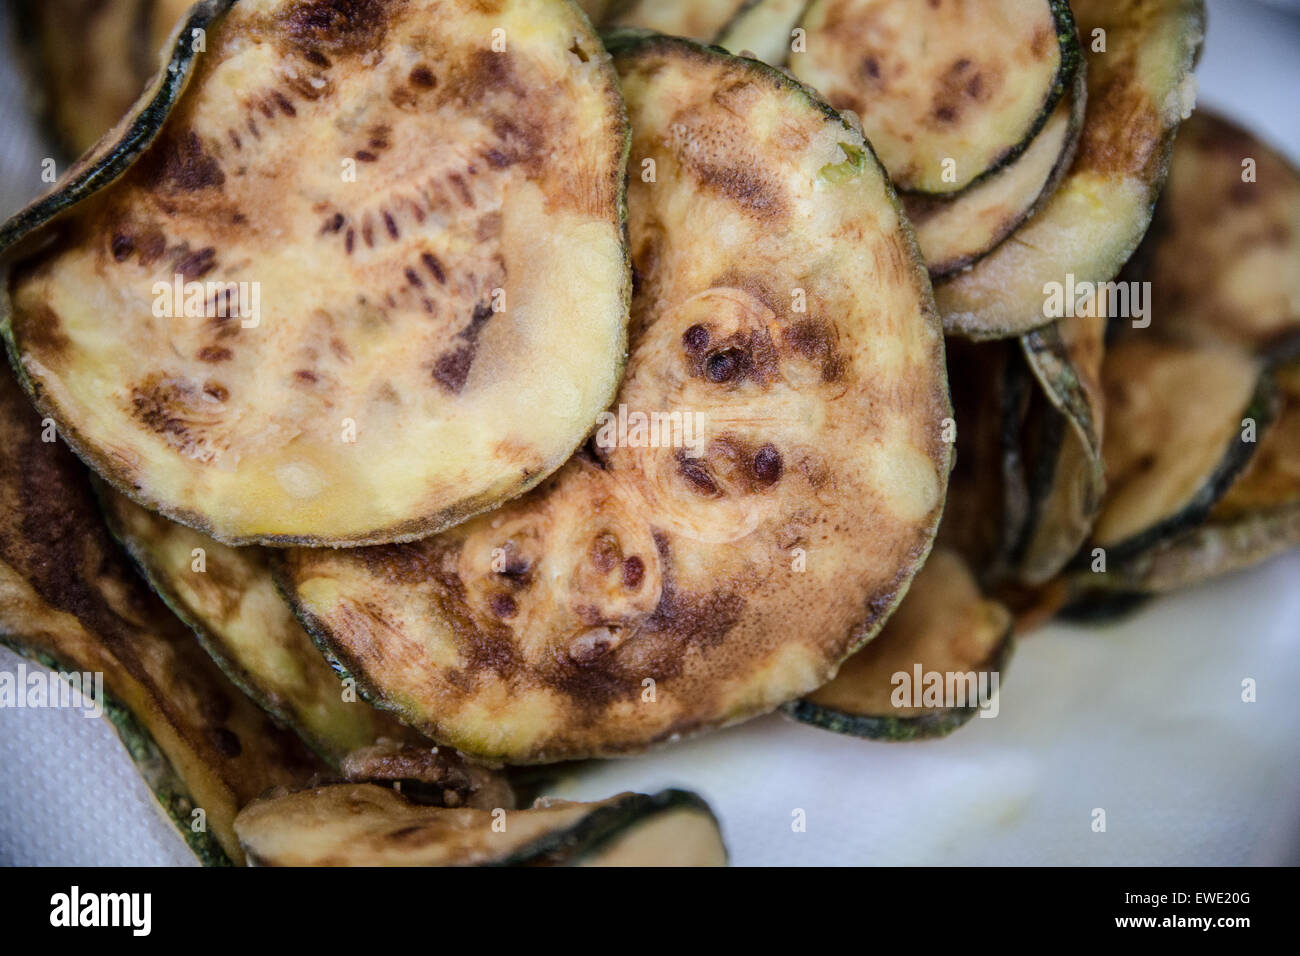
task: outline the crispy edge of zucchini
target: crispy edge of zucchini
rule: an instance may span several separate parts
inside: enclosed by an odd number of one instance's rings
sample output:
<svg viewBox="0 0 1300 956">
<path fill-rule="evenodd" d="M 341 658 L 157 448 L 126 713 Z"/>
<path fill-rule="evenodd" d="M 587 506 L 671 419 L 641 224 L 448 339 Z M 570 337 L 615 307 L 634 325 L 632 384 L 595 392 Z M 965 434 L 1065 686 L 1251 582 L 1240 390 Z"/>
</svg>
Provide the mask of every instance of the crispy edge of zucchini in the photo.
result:
<svg viewBox="0 0 1300 956">
<path fill-rule="evenodd" d="M 1043 129 L 1062 98 L 1070 92 L 1085 74 L 1086 66 L 1075 17 L 1068 0 L 1046 0 L 1055 26 L 1055 33 L 1060 52 L 1060 61 L 1047 96 L 1030 124 L 1019 141 L 1006 149 L 989 166 L 958 189 L 947 192 L 932 192 L 900 189 L 899 193 L 942 199 L 955 199 L 1000 172 L 1020 158 Z M 794 24 L 802 28 L 806 23 L 810 13 L 820 0 L 808 0 Z M 766 0 L 748 0 L 746 6 L 760 4 Z M 746 12 L 743 7 L 737 14 L 737 19 Z M 775 66 L 784 66 L 788 60 L 788 55 L 785 60 Z"/>
<path fill-rule="evenodd" d="M 236 661 L 226 649 L 226 643 L 205 624 L 199 618 L 166 582 L 166 576 L 144 541 L 126 531 L 120 518 L 106 498 L 110 491 L 102 479 L 92 473 L 91 485 L 103 520 L 116 543 L 125 551 L 148 586 L 177 618 L 191 631 L 202 648 L 232 683 L 237 688 L 281 725 L 291 730 L 320 757 L 336 769 L 346 752 L 315 733 L 289 709 L 276 703 L 247 668 Z M 359 706 L 370 706 L 365 701 L 358 701 Z"/>
<path fill-rule="evenodd" d="M 102 702 L 104 713 L 143 780 L 153 794 L 160 810 L 169 820 L 202 866 L 233 866 L 233 862 L 224 851 L 211 830 L 194 831 L 191 825 L 191 814 L 196 804 L 184 781 L 146 728 L 119 699 L 106 690 Z M 27 645 L 20 637 L 0 634 L 0 642 L 17 653 L 55 672 L 78 670 L 67 666 L 48 653 Z"/>
<path fill-rule="evenodd" d="M 600 864 L 593 861 L 638 826 L 663 814 L 684 810 L 701 813 L 707 816 L 718 831 L 724 854 L 726 850 L 716 816 L 706 801 L 694 792 L 677 789 L 667 789 L 651 795 L 630 792 L 616 803 L 598 807 L 571 828 L 547 834 L 503 859 L 486 865 L 496 867 L 554 865 L 568 866 Z"/>
<path fill-rule="evenodd" d="M 1016 557 L 1022 584 L 1039 587 L 1054 578 L 1072 559 L 1089 536 L 1103 503 L 1106 482 L 1101 440 L 1100 382 L 1095 383 L 1096 407 L 1089 401 L 1089 393 L 1082 380 L 1080 369 L 1058 322 L 1021 336 L 1020 345 L 1026 363 L 1058 417 L 1052 459 L 1032 482 L 1030 513 Z M 1063 509 L 1076 499 L 1082 505 L 1077 514 L 1061 514 L 1055 526 L 1056 540 L 1044 539 L 1044 522 L 1047 511 Z M 1078 499 L 1069 494 L 1070 486 L 1078 489 Z M 1070 475 L 1064 469 L 1072 463 L 1077 466 Z"/>
<path fill-rule="evenodd" d="M 967 290 L 961 293 L 955 291 L 955 283 L 943 282 L 936 287 L 936 296 L 946 333 L 978 341 L 994 340 L 1018 336 L 1053 321 L 1038 309 L 1041 299 L 1036 299 L 1033 308 L 1023 308 L 1027 303 L 1016 304 L 1002 299 L 993 302 L 987 292 Z M 1084 274 L 1077 281 L 1108 281 L 1118 275 L 1141 244 L 1151 223 L 1159 197 L 1170 168 L 1173 146 L 1180 120 L 1167 125 L 1142 170 L 1145 188 L 1145 213 L 1141 227 L 1115 258 L 1117 262 L 1107 275 Z M 1167 92 L 1161 107 L 1167 109 L 1193 78 L 1204 40 L 1207 15 L 1204 0 L 1177 0 L 1177 9 L 1168 10 L 1167 17 L 1180 23 L 1177 52 L 1184 65 L 1179 78 Z M 1052 204 L 1050 200 L 1065 192 L 1075 170 L 1073 163 L 1053 195 L 1038 212 L 1047 212 Z M 948 278 L 954 280 L 969 276 L 997 256 L 991 256 Z M 1025 264 L 1019 263 L 1015 271 L 1023 274 Z M 1080 197 L 1072 193 L 1069 198 L 1078 204 Z M 1004 287 L 1008 277 L 1004 275 L 998 287 Z M 990 313 L 997 314 L 990 322 Z M 1094 104 L 1102 98 L 1093 97 Z"/>
<path fill-rule="evenodd" d="M 200 54 L 192 48 L 192 31 L 209 29 L 229 11 L 237 0 L 199 0 L 173 29 L 168 45 L 170 52 L 127 116 L 91 150 L 77 161 L 54 190 L 36 199 L 0 225 L 0 259 L 5 259 L 20 246 L 37 237 L 37 233 L 82 200 L 96 193 L 123 175 L 156 138 L 193 74 Z M 0 319 L 0 331 L 10 345 L 11 355 L 15 355 L 10 327 L 9 309 L 6 303 Z M 25 376 L 19 373 L 25 389 L 30 387 Z"/>
<path fill-rule="evenodd" d="M 949 735 L 969 722 L 980 710 L 977 706 L 946 708 L 908 717 L 855 714 L 821 705 L 804 698 L 783 704 L 782 713 L 793 720 L 843 735 L 886 742 L 907 742 L 939 738 Z M 1004 672 L 1013 656 L 1016 644 L 1014 619 L 1009 615 L 1007 626 L 992 655 L 977 670 Z"/>
<path fill-rule="evenodd" d="M 1240 414 L 1241 419 L 1253 419 L 1256 424 L 1256 441 L 1245 441 L 1238 429 L 1214 468 L 1191 499 L 1178 511 L 1163 518 L 1125 539 L 1105 547 L 1108 567 L 1112 562 L 1125 562 L 1206 522 L 1215 504 L 1224 496 L 1252 459 L 1259 446 L 1259 438 L 1273 422 L 1280 409 L 1281 394 L 1274 376 L 1266 369 L 1261 372 L 1254 392 L 1247 406 Z M 1085 551 L 1079 554 L 1077 564 L 1086 571 L 1091 556 Z"/>
</svg>

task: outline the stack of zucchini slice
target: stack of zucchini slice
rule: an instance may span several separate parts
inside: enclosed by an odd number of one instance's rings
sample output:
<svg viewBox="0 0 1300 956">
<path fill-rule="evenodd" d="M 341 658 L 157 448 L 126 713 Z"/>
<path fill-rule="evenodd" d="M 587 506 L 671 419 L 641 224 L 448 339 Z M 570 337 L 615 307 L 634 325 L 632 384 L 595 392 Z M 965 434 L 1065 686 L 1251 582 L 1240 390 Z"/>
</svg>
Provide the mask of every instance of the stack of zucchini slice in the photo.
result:
<svg viewBox="0 0 1300 956">
<path fill-rule="evenodd" d="M 0 431 L 17 453 L 0 468 L 0 633 L 46 660 L 106 673 L 126 741 L 185 830 L 193 808 L 207 811 L 212 839 L 191 841 L 206 858 L 269 865 L 725 865 L 719 825 L 701 798 L 677 791 L 522 808 L 510 767 L 627 754 L 773 711 L 841 734 L 896 742 L 945 735 L 991 705 L 1018 633 L 1061 610 L 1091 614 L 1257 561 L 1300 540 L 1300 177 L 1282 158 L 1225 120 L 1189 115 L 1204 14 L 1200 0 L 583 0 L 407 0 L 203 0 L 185 13 L 163 0 L 102 3 L 79 56 L 93 63 L 114 43 L 149 53 L 116 63 L 100 88 L 76 84 L 46 7 L 27 12 L 54 130 L 83 155 L 52 190 L 0 227 L 0 324 L 17 377 L 0 382 Z M 1049 290 L 1107 283 L 1150 281 L 1149 327 L 1094 309 L 1053 312 Z"/>
</svg>

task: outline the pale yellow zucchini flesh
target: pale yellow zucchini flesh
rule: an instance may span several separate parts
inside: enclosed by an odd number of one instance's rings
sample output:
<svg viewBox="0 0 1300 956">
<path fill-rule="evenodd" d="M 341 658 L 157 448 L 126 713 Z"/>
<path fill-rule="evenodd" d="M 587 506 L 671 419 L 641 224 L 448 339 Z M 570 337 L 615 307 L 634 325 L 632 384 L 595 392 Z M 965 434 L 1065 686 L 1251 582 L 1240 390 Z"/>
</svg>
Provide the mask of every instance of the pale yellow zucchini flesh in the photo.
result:
<svg viewBox="0 0 1300 956">
<path fill-rule="evenodd" d="M 283 724 L 292 728 L 324 758 L 335 764 L 346 754 L 384 737 L 412 741 L 421 740 L 413 731 L 363 701 L 336 676 L 276 590 L 266 552 L 258 547 L 231 548 L 141 507 L 100 482 L 97 492 L 110 528 L 138 564 L 147 581 L 181 619 L 193 629 L 202 645 L 234 683 Z"/>
<path fill-rule="evenodd" d="M 1204 32 L 1203 0 L 1076 0 L 1072 4 L 1087 61 L 1087 109 L 1077 155 L 1059 187 L 1033 217 L 988 256 L 938 285 L 936 295 L 947 332 L 978 339 L 1016 336 L 1054 320 L 1045 308 L 1045 283 L 1109 282 L 1133 254 L 1151 222 L 1152 210 L 1168 168 L 1169 152 L 1178 124 L 1190 114 L 1195 98 L 1193 67 Z"/>
<path fill-rule="evenodd" d="M 671 36 L 678 36 L 702 42 L 711 42 L 743 5 L 746 0 L 610 0 L 602 26 L 609 29 L 645 29 Z"/>
<path fill-rule="evenodd" d="M 808 0 L 746 0 L 714 39 L 714 43 L 737 55 L 749 55 L 775 66 L 784 66 L 797 41 L 796 26 L 808 4 Z"/>
<path fill-rule="evenodd" d="M 143 114 L 166 124 L 148 150 L 114 182 L 88 195 L 73 176 L 54 196 L 72 206 L 39 237 L 26 237 L 8 280 L 5 331 L 27 387 L 76 451 L 117 488 L 143 505 L 228 543 L 353 545 L 415 538 L 441 529 L 524 491 L 564 462 L 614 394 L 623 360 L 629 283 L 622 223 L 626 124 L 609 60 L 580 10 L 552 0 L 509 0 L 490 8 L 433 0 L 342 0 L 341 6 L 295 0 L 244 0 L 210 28 L 187 89 Z"/>
<path fill-rule="evenodd" d="M 978 3 L 950 0 L 917 3 L 912 0 L 813 0 L 799 24 L 806 33 L 806 52 L 792 51 L 788 66 L 798 78 L 821 91 L 835 108 L 854 111 L 861 119 L 864 132 L 900 190 L 943 195 L 958 193 L 1016 159 L 1036 137 L 1070 87 L 1080 59 L 1069 4 L 1052 0 L 988 0 Z"/>
<path fill-rule="evenodd" d="M 416 805 L 392 790 L 366 784 L 330 786 L 269 796 L 246 806 L 235 823 L 241 842 L 253 866 L 726 866 L 727 854 L 715 819 L 702 799 L 681 791 L 665 791 L 657 795 L 623 794 L 595 804 L 545 800 L 531 810 L 449 809 Z"/>
<path fill-rule="evenodd" d="M 634 298 L 629 369 L 611 419 L 602 423 L 591 446 L 534 493 L 443 534 L 411 545 L 353 551 L 292 549 L 286 553 L 280 581 L 312 634 L 373 698 L 430 737 L 471 754 L 522 764 L 624 752 L 763 713 L 824 683 L 840 661 L 878 631 L 928 552 L 943 504 L 951 456 L 943 425 L 950 415 L 941 332 L 932 315 L 926 274 L 884 175 L 859 135 L 791 79 L 768 67 L 680 40 L 628 34 L 610 38 L 635 133 L 628 218 L 638 290 Z"/>
<path fill-rule="evenodd" d="M 785 712 L 797 720 L 840 733 L 882 740 L 909 740 L 948 734 L 966 722 L 982 707 L 991 708 L 1012 649 L 1013 619 L 1004 606 L 984 596 L 966 563 L 953 551 L 937 548 L 914 581 L 910 592 L 878 637 L 846 661 L 832 681 L 803 699 L 786 706 Z"/>
<path fill-rule="evenodd" d="M 0 640 L 58 670 L 103 673 L 107 714 L 145 779 L 187 843 L 205 864 L 243 860 L 231 823 L 238 809 L 269 787 L 299 784 L 328 769 L 291 733 L 283 729 L 237 689 L 205 654 L 187 628 L 149 591 L 104 528 L 84 470 L 30 406 L 10 374 L 0 375 L 0 442 L 6 451 L 0 458 Z"/>
</svg>

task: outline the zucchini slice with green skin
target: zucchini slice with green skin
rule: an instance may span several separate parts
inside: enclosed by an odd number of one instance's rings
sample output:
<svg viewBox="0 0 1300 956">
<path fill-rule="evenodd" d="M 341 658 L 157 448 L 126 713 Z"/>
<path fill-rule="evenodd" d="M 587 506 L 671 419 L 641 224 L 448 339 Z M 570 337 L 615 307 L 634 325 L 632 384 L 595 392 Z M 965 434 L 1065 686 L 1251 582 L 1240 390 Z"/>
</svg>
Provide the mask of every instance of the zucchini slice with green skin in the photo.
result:
<svg viewBox="0 0 1300 956">
<path fill-rule="evenodd" d="M 352 545 L 410 539 L 438 531 L 530 488 L 567 459 L 615 392 L 625 353 L 629 275 L 623 238 L 626 123 L 610 61 L 579 10 L 554 0 L 506 0 L 492 9 L 425 0 L 389 5 L 372 0 L 244 0 L 210 30 L 188 91 L 146 108 L 156 140 L 112 185 L 88 198 L 74 175 L 45 204 L 77 203 L 44 246 L 13 266 L 4 330 L 26 386 L 75 450 L 114 486 L 143 505 L 229 544 Z"/>
<path fill-rule="evenodd" d="M 281 584 L 311 634 L 375 701 L 437 741 L 479 757 L 526 764 L 623 753 L 767 712 L 825 682 L 839 662 L 877 632 L 929 551 L 942 506 L 952 456 L 942 426 L 950 414 L 941 331 L 930 309 L 928 278 L 889 184 L 859 133 L 793 80 L 771 67 L 678 39 L 626 33 L 609 37 L 634 129 L 630 191 L 630 237 L 636 276 L 629 371 L 617 400 L 627 431 L 605 420 L 590 447 L 534 493 L 439 536 L 411 545 L 343 552 L 292 548 L 282 558 Z M 688 414 L 675 434 L 665 433 L 663 415 Z M 645 424 L 660 415 L 653 439 Z"/>
<path fill-rule="evenodd" d="M 42 441 L 46 427 L 9 375 L 0 375 L 0 440 L 7 452 L 0 460 L 0 640 L 56 669 L 103 673 L 106 690 L 114 697 L 107 714 L 160 802 L 192 849 L 207 864 L 243 859 L 231 825 L 238 809 L 269 787 L 300 783 L 327 769 L 293 734 L 283 729 L 232 685 L 201 649 L 187 628 L 146 588 L 102 524 L 84 469 L 60 443 Z M 203 809 L 207 828 L 195 831 L 194 809 Z"/>
<path fill-rule="evenodd" d="M 231 680 L 276 719 L 291 728 L 333 765 L 345 755 L 385 737 L 416 742 L 422 738 L 346 690 L 276 590 L 267 553 L 258 547 L 233 549 L 143 508 L 100 482 L 96 489 L 110 529 L 138 565 L 148 583 L 197 636 L 203 646 Z"/>
<path fill-rule="evenodd" d="M 1073 7 L 1087 59 L 1087 110 L 1079 146 L 1070 170 L 1046 204 L 1007 241 L 968 270 L 947 278 L 935 290 L 947 332 L 978 339 L 1018 336 L 1053 320 L 1045 311 L 1045 282 L 1109 282 L 1133 254 L 1151 222 L 1152 211 L 1166 174 L 1170 149 L 1178 125 L 1191 111 L 1195 90 L 1192 70 L 1204 32 L 1203 0 L 1074 0 Z M 1092 52 L 1104 37 L 1106 52 Z"/>
<path fill-rule="evenodd" d="M 782 710 L 794 719 L 842 734 L 887 741 L 907 741 L 947 735 L 969 721 L 980 710 L 982 691 L 996 692 L 1014 646 L 1012 614 L 1000 604 L 983 596 L 971 570 L 956 553 L 937 547 L 917 576 L 907 597 L 876 639 L 845 662 L 835 679 L 801 700 L 786 705 Z M 936 673 L 945 688 L 950 682 L 962 704 L 945 704 L 942 696 L 928 702 L 923 693 Z"/>
<path fill-rule="evenodd" d="M 1030 517 L 1016 556 L 1019 583 L 1032 587 L 1043 585 L 1059 574 L 1090 536 L 1102 506 L 1106 485 L 1102 445 L 1104 401 L 1101 377 L 1107 320 L 1101 317 L 1069 319 L 1035 331 L 1020 339 L 1024 356 L 1051 408 L 1052 428 L 1061 432 L 1042 463 L 1046 469 L 1032 496 Z"/>
<path fill-rule="evenodd" d="M 1141 277 L 1151 282 L 1153 315 L 1162 317 L 1161 332 L 1193 342 L 1219 342 L 1245 347 L 1270 356 L 1295 355 L 1300 346 L 1300 173 L 1287 159 L 1235 123 L 1200 110 L 1186 124 L 1175 145 L 1169 181 L 1157 209 L 1156 220 L 1140 254 L 1145 267 Z"/>
<path fill-rule="evenodd" d="M 750 55 L 775 66 L 785 66 L 792 51 L 793 39 L 792 33 L 808 4 L 808 0 L 746 0 L 713 40 L 716 44 L 733 53 Z"/>
<path fill-rule="evenodd" d="M 273 866 L 726 866 L 727 854 L 716 821 L 707 804 L 695 794 L 671 789 L 652 796 L 627 793 L 594 804 L 544 800 L 529 810 L 440 809 L 414 804 L 392 790 L 365 784 L 331 786 L 268 796 L 247 806 L 236 820 L 236 829 L 251 865 Z"/>
<path fill-rule="evenodd" d="M 710 43 L 742 6 L 746 0 L 613 0 L 601 26 L 608 29 L 640 29 Z"/>
<path fill-rule="evenodd" d="M 799 24 L 806 32 L 807 52 L 792 54 L 788 65 L 798 78 L 820 90 L 836 109 L 853 110 L 861 119 L 864 132 L 900 190 L 935 195 L 955 195 L 1014 162 L 1032 143 L 1072 87 L 1081 56 L 1073 18 L 1066 0 L 989 0 L 976 4 L 939 0 L 922 6 L 913 0 L 813 0 Z"/>
<path fill-rule="evenodd" d="M 930 197 L 905 193 L 904 203 L 933 280 L 937 281 L 966 268 L 988 255 L 1030 218 L 1054 192 L 1072 163 L 1082 129 L 1086 96 L 1082 68 L 1077 73 L 1076 93 L 1059 102 L 1047 123 L 1020 157 L 979 183 L 953 197 Z"/>
<path fill-rule="evenodd" d="M 1203 522 L 1247 465 L 1278 408 L 1276 382 L 1259 361 L 1235 348 L 1189 346 L 1134 334 L 1111 345 L 1102 366 L 1107 423 L 1102 450 L 1108 490 L 1092 536 L 1092 546 L 1105 549 L 1108 563 L 1138 554 Z"/>
<path fill-rule="evenodd" d="M 90 148 L 127 113 L 158 67 L 158 53 L 174 26 L 195 0 L 20 0 L 14 6 L 22 52 L 44 123 L 64 153 L 76 157 Z"/>
</svg>

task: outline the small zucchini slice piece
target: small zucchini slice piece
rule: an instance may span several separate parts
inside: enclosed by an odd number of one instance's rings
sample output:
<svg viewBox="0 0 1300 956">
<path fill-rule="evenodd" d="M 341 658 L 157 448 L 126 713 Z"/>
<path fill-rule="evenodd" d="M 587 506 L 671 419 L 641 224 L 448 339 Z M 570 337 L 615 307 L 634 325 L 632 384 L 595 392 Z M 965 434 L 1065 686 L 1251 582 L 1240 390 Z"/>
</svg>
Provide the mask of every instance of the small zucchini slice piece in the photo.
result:
<svg viewBox="0 0 1300 956">
<path fill-rule="evenodd" d="M 627 793 L 596 803 L 545 801 L 528 810 L 446 809 L 415 804 L 392 790 L 368 784 L 342 784 L 268 796 L 245 807 L 235 823 L 240 840 L 252 866 L 726 866 L 728 856 L 715 818 L 704 800 L 686 791 L 668 790 L 652 796 Z"/>
<path fill-rule="evenodd" d="M 941 332 L 931 311 L 928 278 L 887 180 L 860 135 L 798 83 L 768 66 L 679 39 L 625 33 L 609 37 L 633 124 L 633 166 L 654 170 L 654 182 L 632 176 L 629 223 L 636 275 L 629 370 L 616 405 L 590 447 L 536 492 L 439 536 L 409 545 L 354 551 L 289 549 L 280 582 L 312 634 L 373 699 L 435 740 L 480 757 L 529 764 L 630 751 L 769 711 L 825 682 L 839 662 L 878 631 L 928 552 L 942 508 L 951 456 L 942 425 L 950 415 Z"/>
<path fill-rule="evenodd" d="M 947 332 L 978 339 L 1017 336 L 1052 321 L 1045 311 L 1045 282 L 1109 282 L 1136 250 L 1151 221 L 1153 207 L 1167 172 L 1170 148 L 1179 123 L 1191 112 L 1195 90 L 1192 70 L 1204 32 L 1203 0 L 1077 0 L 1072 4 L 1087 58 L 1087 107 L 1081 139 L 1071 168 L 1051 198 L 1014 236 L 968 270 L 946 278 L 935 290 Z"/>
<path fill-rule="evenodd" d="M 294 735 L 282 728 L 231 684 L 200 648 L 187 628 L 146 588 L 102 524 L 83 466 L 59 443 L 42 440 L 48 430 L 10 375 L 0 375 L 0 442 L 7 451 L 0 459 L 0 640 L 54 669 L 102 673 L 108 694 L 107 714 L 143 776 L 191 849 L 206 865 L 243 860 L 232 826 L 236 810 L 268 788 L 299 783 L 327 769 Z"/>
<path fill-rule="evenodd" d="M 932 277 L 937 281 L 972 265 L 997 248 L 1039 209 L 1055 190 L 1071 164 L 1081 132 L 1086 99 L 1082 69 L 1078 72 L 1077 93 L 1060 102 L 1044 127 L 1021 156 L 981 182 L 953 197 L 929 197 L 916 194 L 904 194 L 904 203 Z"/>
<path fill-rule="evenodd" d="M 908 595 L 877 638 L 845 662 L 835 679 L 811 694 L 782 708 L 793 719 L 839 733 L 878 740 L 903 741 L 943 736 L 965 724 L 996 692 L 1013 647 L 1013 617 L 1003 605 L 984 597 L 970 569 L 956 553 L 937 547 L 917 576 Z M 945 703 L 944 692 L 950 686 L 956 696 Z"/>
<path fill-rule="evenodd" d="M 1021 339 L 1022 352 L 1050 408 L 1037 419 L 1039 426 L 1055 433 L 1052 439 L 1038 442 L 1039 455 L 1033 467 L 1038 473 L 1032 484 L 1030 514 L 1016 557 L 1019 583 L 1032 587 L 1044 585 L 1062 571 L 1091 534 L 1101 508 L 1106 487 L 1102 442 L 1104 415 L 1104 396 L 1101 378 L 1107 321 L 1102 316 L 1061 321 L 1028 334 Z"/>
<path fill-rule="evenodd" d="M 1161 331 L 1194 342 L 1216 341 L 1242 346 L 1270 356 L 1295 355 L 1300 345 L 1300 173 L 1284 157 L 1239 125 L 1200 109 L 1179 133 L 1168 184 L 1157 211 L 1155 222 L 1140 255 L 1145 268 L 1142 278 L 1151 281 L 1152 315 L 1165 317 Z"/>
<path fill-rule="evenodd" d="M 735 54 L 749 55 L 775 66 L 785 66 L 792 51 L 793 31 L 808 5 L 808 0 L 745 0 L 731 19 L 721 30 L 713 42 Z"/>
<path fill-rule="evenodd" d="M 603 22 L 604 27 L 612 29 L 641 29 L 703 42 L 711 42 L 742 6 L 746 0 L 613 0 Z"/>
<path fill-rule="evenodd" d="M 136 120 L 158 137 L 134 164 L 117 148 L 70 178 L 38 207 L 67 215 L 38 238 L 4 227 L 31 251 L 5 281 L 10 300 L 2 327 L 26 386 L 72 447 L 112 484 L 143 505 L 227 543 L 355 545 L 414 538 L 440 530 L 530 488 L 567 459 L 615 392 L 623 360 L 630 279 L 623 240 L 626 122 L 608 57 L 577 8 L 554 0 L 508 0 L 489 8 L 412 0 L 400 5 L 266 0 L 239 4 L 209 30 L 192 81 L 144 104 Z M 175 55 L 177 70 L 193 57 L 183 32 Z M 121 176 L 97 193 L 85 184 Z M 29 209 L 13 222 L 40 222 Z"/>
<path fill-rule="evenodd" d="M 900 190 L 937 195 L 955 195 L 1013 162 L 1030 146 L 1071 88 L 1081 57 L 1073 19 L 1066 0 L 986 0 L 980 3 L 940 0 L 922 6 L 913 0 L 813 0 L 799 24 L 806 32 L 807 52 L 793 54 L 788 63 L 796 77 L 820 90 L 835 108 L 854 111 L 861 119 L 864 133 Z"/>
<path fill-rule="evenodd" d="M 449 748 L 415 744 L 392 739 L 384 739 L 347 754 L 339 767 L 347 781 L 355 783 L 378 783 L 391 786 L 409 800 L 426 806 L 515 809 L 515 791 L 505 773 L 468 762 L 463 756 Z"/>
<path fill-rule="evenodd" d="M 383 737 L 412 741 L 421 739 L 402 724 L 348 693 L 275 588 L 266 551 L 256 547 L 234 549 L 145 509 L 99 481 L 96 488 L 109 527 L 135 561 L 150 585 L 195 633 L 203 647 L 236 685 L 278 720 L 293 729 L 330 763 Z"/>
<path fill-rule="evenodd" d="M 1209 346 L 1199 347 L 1152 339 L 1148 335 L 1134 334 L 1115 343 L 1108 351 L 1102 369 L 1107 421 L 1102 450 L 1108 490 L 1092 536 L 1092 545 L 1106 549 L 1108 563 L 1136 554 L 1203 522 L 1257 451 L 1259 437 L 1275 417 L 1278 398 L 1274 380 L 1258 360 L 1237 349 Z"/>
</svg>

